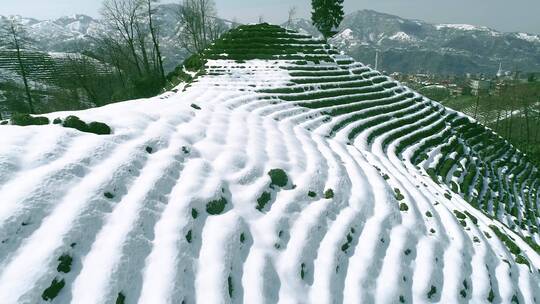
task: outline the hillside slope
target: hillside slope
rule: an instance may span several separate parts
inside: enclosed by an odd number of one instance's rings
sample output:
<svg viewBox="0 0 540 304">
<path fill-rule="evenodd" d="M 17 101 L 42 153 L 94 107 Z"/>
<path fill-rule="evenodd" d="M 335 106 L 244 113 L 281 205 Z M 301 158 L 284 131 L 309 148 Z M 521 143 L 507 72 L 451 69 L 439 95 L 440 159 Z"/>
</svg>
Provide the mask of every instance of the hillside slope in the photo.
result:
<svg viewBox="0 0 540 304">
<path fill-rule="evenodd" d="M 234 29 L 205 51 L 206 64 L 197 78 L 182 91 L 170 92 L 151 99 L 125 102 L 85 111 L 47 114 L 50 119 L 76 115 L 86 121 L 105 121 L 113 128 L 113 135 L 99 136 L 53 125 L 39 126 L 0 126 L 0 295 L 3 303 L 35 303 L 43 300 L 58 303 L 307 303 L 468 303 L 536 303 L 540 299 L 539 208 L 539 170 L 522 154 L 498 136 L 464 116 L 423 97 L 387 77 L 341 54 L 319 40 L 265 24 Z"/>
</svg>

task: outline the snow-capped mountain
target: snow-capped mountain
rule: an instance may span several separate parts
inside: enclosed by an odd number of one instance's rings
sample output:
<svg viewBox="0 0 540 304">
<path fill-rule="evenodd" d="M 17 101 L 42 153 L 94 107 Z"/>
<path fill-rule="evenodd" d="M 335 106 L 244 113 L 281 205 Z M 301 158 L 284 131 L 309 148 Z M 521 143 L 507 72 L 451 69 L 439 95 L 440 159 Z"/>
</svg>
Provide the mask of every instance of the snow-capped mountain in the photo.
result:
<svg viewBox="0 0 540 304">
<path fill-rule="evenodd" d="M 533 303 L 540 299 L 540 176 L 538 168 L 507 142 L 472 119 L 428 99 L 314 38 L 265 24 L 240 27 L 228 33 L 202 54 L 206 61 L 193 82 L 156 97 L 113 104 L 83 111 L 51 113 L 37 119 L 41 125 L 20 126 L 0 124 L 0 292 L 2 304 L 23 303 L 304 303 Z M 104 135 L 89 134 L 86 122 L 102 121 L 112 128 Z"/>
<path fill-rule="evenodd" d="M 444 74 L 454 73 L 479 72 L 490 74 L 495 74 L 501 62 L 506 69 L 537 72 L 540 68 L 540 36 L 526 33 L 503 33 L 486 27 L 460 24 L 432 24 L 418 20 L 411 20 L 370 10 L 362 10 L 346 16 L 340 28 L 343 31 L 330 41 L 335 45 L 358 60 L 368 63 L 373 63 L 376 50 L 381 51 L 380 62 L 383 69 L 394 71 L 412 72 L 423 71 Z M 83 15 L 75 15 L 54 20 L 40 20 L 19 17 L 29 28 L 30 34 L 37 42 L 37 49 L 48 52 L 77 52 L 93 49 L 93 38 L 104 29 L 102 21 Z M 156 18 L 162 25 L 163 51 L 167 70 L 173 70 L 188 54 L 182 51 L 176 36 L 178 4 L 164 4 L 157 7 Z M 310 20 L 298 19 L 286 26 L 309 35 L 318 36 L 318 32 L 311 24 Z"/>
<path fill-rule="evenodd" d="M 30 37 L 36 42 L 34 48 L 44 51 L 57 52 L 69 52 L 78 51 L 78 48 L 84 48 L 91 44 L 91 37 L 95 37 L 99 33 L 103 31 L 104 27 L 100 21 L 85 15 L 75 15 L 67 17 L 62 17 L 55 20 L 38 20 L 31 18 L 26 18 L 19 16 L 9 16 L 17 18 L 24 25 Z M 0 16 L 0 24 L 6 17 Z"/>
<path fill-rule="evenodd" d="M 540 36 L 526 33 L 504 33 L 486 27 L 463 24 L 433 24 L 418 20 L 411 20 L 370 10 L 362 10 L 346 16 L 340 27 L 342 33 L 333 38 L 331 42 L 345 51 L 356 59 L 368 63 L 373 63 L 377 49 L 381 54 L 380 59 L 383 68 L 392 71 L 411 72 L 424 71 L 442 74 L 449 73 L 464 74 L 465 72 L 495 74 L 500 62 L 509 69 L 532 72 L 540 70 Z M 316 29 L 307 20 L 298 20 L 290 27 L 314 35 L 318 35 Z"/>
<path fill-rule="evenodd" d="M 107 28 L 103 21 L 86 15 L 77 14 L 72 16 L 67 16 L 52 20 L 39 20 L 32 18 L 26 18 L 19 16 L 9 16 L 19 19 L 21 23 L 25 25 L 29 35 L 34 40 L 33 48 L 47 53 L 53 52 L 63 52 L 74 53 L 87 51 L 91 51 L 95 46 L 95 38 L 99 37 Z M 177 23 L 176 13 L 179 7 L 179 4 L 163 4 L 156 7 L 155 18 L 155 22 L 160 24 L 162 39 L 162 54 L 166 57 L 164 62 L 167 70 L 169 71 L 173 69 L 183 61 L 187 53 L 180 48 L 176 37 Z M 0 24 L 5 20 L 6 16 L 0 16 Z"/>
</svg>

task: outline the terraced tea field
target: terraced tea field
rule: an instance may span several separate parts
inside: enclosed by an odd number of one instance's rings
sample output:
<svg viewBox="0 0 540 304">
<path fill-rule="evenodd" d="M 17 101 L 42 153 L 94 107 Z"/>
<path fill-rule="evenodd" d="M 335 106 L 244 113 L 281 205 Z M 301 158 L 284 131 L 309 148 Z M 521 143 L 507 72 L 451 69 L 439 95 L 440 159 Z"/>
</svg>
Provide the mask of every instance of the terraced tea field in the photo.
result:
<svg viewBox="0 0 540 304">
<path fill-rule="evenodd" d="M 205 52 L 206 64 L 192 84 L 150 99 L 130 101 L 78 112 L 49 113 L 50 120 L 75 114 L 85 121 L 103 121 L 112 127 L 113 135 L 95 135 L 53 125 L 20 127 L 11 125 L 0 126 L 0 292 L 2 303 L 34 303 L 42 301 L 57 303 L 395 303 L 536 303 L 540 300 L 539 171 L 521 152 L 465 115 L 450 110 L 311 38 L 272 25 L 241 26 L 225 35 Z"/>
<path fill-rule="evenodd" d="M 28 76 L 30 80 L 37 82 L 59 85 L 61 86 L 60 79 L 68 77 L 74 73 L 73 68 L 68 67 L 72 60 L 75 61 L 81 58 L 79 54 L 58 53 L 50 54 L 40 51 L 22 50 L 22 61 L 25 67 Z M 21 73 L 17 60 L 16 50 L 10 50 L 0 49 L 0 72 L 2 69 L 19 74 Z M 94 63 L 98 72 L 103 73 L 110 73 L 105 65 L 87 57 L 86 60 Z"/>
</svg>

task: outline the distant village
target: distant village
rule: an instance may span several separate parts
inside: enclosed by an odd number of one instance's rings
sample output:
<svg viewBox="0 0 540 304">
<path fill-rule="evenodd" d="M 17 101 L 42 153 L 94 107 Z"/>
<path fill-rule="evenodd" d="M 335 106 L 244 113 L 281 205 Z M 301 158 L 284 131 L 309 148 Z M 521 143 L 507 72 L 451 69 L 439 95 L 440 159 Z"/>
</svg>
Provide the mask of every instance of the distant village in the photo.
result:
<svg viewBox="0 0 540 304">
<path fill-rule="evenodd" d="M 448 76 L 424 73 L 408 74 L 396 72 L 388 74 L 389 73 L 383 73 L 416 90 L 433 89 L 445 89 L 450 97 L 456 97 L 464 95 L 481 96 L 495 96 L 499 95 L 507 88 L 520 83 L 540 82 L 540 72 L 530 73 L 523 73 L 519 71 L 504 71 L 501 64 L 498 71 L 495 75 L 475 74 L 467 74 L 463 76 L 450 75 Z"/>
</svg>

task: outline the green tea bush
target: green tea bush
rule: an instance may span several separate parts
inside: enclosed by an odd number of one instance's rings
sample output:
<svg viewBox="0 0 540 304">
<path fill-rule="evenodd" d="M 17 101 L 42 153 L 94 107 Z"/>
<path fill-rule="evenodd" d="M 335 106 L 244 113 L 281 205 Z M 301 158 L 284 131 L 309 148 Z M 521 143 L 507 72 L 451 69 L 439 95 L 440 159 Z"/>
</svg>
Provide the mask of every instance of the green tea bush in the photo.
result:
<svg viewBox="0 0 540 304">
<path fill-rule="evenodd" d="M 207 213 L 211 215 L 217 215 L 221 214 L 224 210 L 227 203 L 227 200 L 223 197 L 219 198 L 221 199 L 214 200 L 207 203 L 206 208 Z"/>
<path fill-rule="evenodd" d="M 12 125 L 24 126 L 37 125 L 45 125 L 49 124 L 49 119 L 46 117 L 32 116 L 29 114 L 27 114 L 16 113 L 11 117 L 10 121 Z"/>
<path fill-rule="evenodd" d="M 65 281 L 62 278 L 59 282 L 56 277 L 51 283 L 49 287 L 43 291 L 42 295 L 42 299 L 46 301 L 50 301 L 54 299 L 59 293 L 65 285 Z"/>
<path fill-rule="evenodd" d="M 257 200 L 257 204 L 256 208 L 258 211 L 262 211 L 270 200 L 271 200 L 271 193 L 269 192 L 263 192 L 259 198 Z"/>
<path fill-rule="evenodd" d="M 273 186 L 284 187 L 288 184 L 288 179 L 287 175 L 284 170 L 280 169 L 273 169 L 268 172 L 268 174 L 271 179 L 271 185 Z"/>
<path fill-rule="evenodd" d="M 63 255 L 59 257 L 58 261 L 60 262 L 57 268 L 57 271 L 65 273 L 69 273 L 71 271 L 71 267 L 72 263 L 73 260 L 71 256 L 67 254 L 63 254 Z"/>
</svg>

